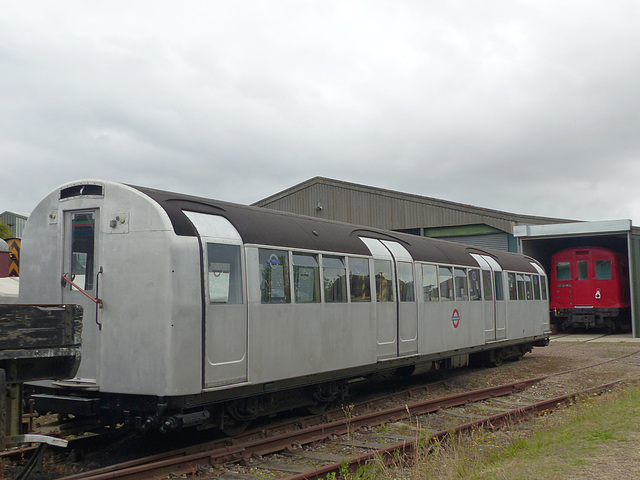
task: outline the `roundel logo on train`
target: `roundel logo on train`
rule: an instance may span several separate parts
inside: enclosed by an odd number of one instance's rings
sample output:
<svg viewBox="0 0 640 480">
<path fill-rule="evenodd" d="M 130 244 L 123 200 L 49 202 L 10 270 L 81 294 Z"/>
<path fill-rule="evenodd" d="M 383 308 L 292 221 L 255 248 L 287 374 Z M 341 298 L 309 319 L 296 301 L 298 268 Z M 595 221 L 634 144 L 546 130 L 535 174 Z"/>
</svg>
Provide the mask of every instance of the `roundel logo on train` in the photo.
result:
<svg viewBox="0 0 640 480">
<path fill-rule="evenodd" d="M 454 328 L 458 328 L 460 321 L 461 318 L 458 310 L 454 308 L 451 319 Z"/>
<path fill-rule="evenodd" d="M 271 254 L 270 258 L 267 261 L 267 262 L 271 267 L 273 269 L 279 268 L 277 267 L 282 264 L 280 260 L 276 254 Z"/>
</svg>

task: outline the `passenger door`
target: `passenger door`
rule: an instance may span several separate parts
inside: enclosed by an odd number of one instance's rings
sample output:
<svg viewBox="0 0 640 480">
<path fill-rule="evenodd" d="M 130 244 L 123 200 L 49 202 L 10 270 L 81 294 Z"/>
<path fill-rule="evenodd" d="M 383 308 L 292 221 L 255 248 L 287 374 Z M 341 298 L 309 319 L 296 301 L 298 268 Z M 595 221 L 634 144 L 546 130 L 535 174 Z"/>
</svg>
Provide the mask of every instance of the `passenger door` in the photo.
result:
<svg viewBox="0 0 640 480">
<path fill-rule="evenodd" d="M 485 326 L 485 342 L 489 343 L 494 341 L 501 340 L 506 338 L 506 306 L 504 298 L 503 274 L 501 266 L 491 257 L 486 255 L 480 255 L 471 253 L 472 257 L 476 260 L 482 270 L 483 297 Z"/>
<path fill-rule="evenodd" d="M 398 356 L 404 356 L 417 353 L 418 349 L 418 312 L 415 289 L 416 289 L 415 274 L 413 259 L 410 254 L 400 243 L 384 240 L 382 242 L 392 255 L 394 262 L 396 277 L 396 284 L 398 317 Z"/>
<path fill-rule="evenodd" d="M 365 238 L 360 239 L 366 244 L 374 258 L 375 269 L 374 273 L 376 288 L 377 349 L 378 359 L 392 358 L 414 354 L 418 352 L 418 315 L 417 304 L 415 300 L 415 274 L 412 257 L 406 249 L 397 242 Z"/>
<path fill-rule="evenodd" d="M 244 276 L 244 256 L 242 239 L 230 222 L 223 217 L 189 212 L 185 212 L 198 231 L 202 248 L 202 264 L 204 317 L 203 321 L 204 349 L 204 373 L 203 386 L 206 388 L 243 382 L 247 380 L 247 351 L 248 317 Z"/>
<path fill-rule="evenodd" d="M 374 258 L 373 281 L 375 285 L 375 299 L 372 291 L 372 302 L 375 302 L 376 318 L 376 351 L 378 360 L 392 358 L 396 358 L 398 354 L 398 334 L 395 277 L 393 259 L 391 253 L 379 240 L 367 238 L 360 238 L 366 244 Z"/>
</svg>

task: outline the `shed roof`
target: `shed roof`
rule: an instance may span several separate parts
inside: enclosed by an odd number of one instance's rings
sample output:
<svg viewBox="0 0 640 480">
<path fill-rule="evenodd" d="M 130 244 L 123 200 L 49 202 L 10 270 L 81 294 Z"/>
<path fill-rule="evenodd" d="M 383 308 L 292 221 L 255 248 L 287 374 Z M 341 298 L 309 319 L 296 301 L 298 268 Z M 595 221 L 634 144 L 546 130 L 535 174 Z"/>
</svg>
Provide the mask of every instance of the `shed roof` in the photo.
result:
<svg viewBox="0 0 640 480">
<path fill-rule="evenodd" d="M 379 227 L 395 229 L 477 224 L 486 224 L 510 233 L 515 224 L 541 224 L 575 222 L 574 220 L 520 214 L 481 207 L 434 198 L 353 183 L 317 176 L 252 204 L 262 207 L 308 214 L 299 210 L 295 203 L 300 204 L 305 192 L 321 187 L 365 198 L 373 196 L 382 208 L 397 205 L 404 213 L 393 215 L 392 221 L 380 218 L 380 222 L 375 221 L 384 213 L 369 212 L 358 218 L 343 217 L 344 212 L 334 211 L 328 217 L 337 220 L 369 224 Z M 367 214 L 373 221 L 364 221 Z"/>
</svg>

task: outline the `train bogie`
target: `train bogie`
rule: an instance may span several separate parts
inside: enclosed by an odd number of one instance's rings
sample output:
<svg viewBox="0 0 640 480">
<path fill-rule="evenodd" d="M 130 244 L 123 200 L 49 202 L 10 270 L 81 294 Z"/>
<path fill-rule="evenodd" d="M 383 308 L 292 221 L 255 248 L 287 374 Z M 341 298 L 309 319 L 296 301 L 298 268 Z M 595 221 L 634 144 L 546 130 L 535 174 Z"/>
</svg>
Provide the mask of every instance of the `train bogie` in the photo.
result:
<svg viewBox="0 0 640 480">
<path fill-rule="evenodd" d="M 31 214 L 23 237 L 21 302 L 78 303 L 84 306 L 83 353 L 77 379 L 53 384 L 34 397 L 39 408 L 76 413 L 91 400 L 91 415 L 106 414 L 145 428 L 152 425 L 165 429 L 188 425 L 237 426 L 256 415 L 296 406 L 316 407 L 343 394 L 346 379 L 386 371 L 412 371 L 415 365 L 465 364 L 469 356 L 496 350 L 493 360 L 511 357 L 534 344 L 546 344 L 549 332 L 546 275 L 538 263 L 531 258 L 413 236 L 103 181 L 86 181 L 64 185 L 45 198 Z"/>
</svg>

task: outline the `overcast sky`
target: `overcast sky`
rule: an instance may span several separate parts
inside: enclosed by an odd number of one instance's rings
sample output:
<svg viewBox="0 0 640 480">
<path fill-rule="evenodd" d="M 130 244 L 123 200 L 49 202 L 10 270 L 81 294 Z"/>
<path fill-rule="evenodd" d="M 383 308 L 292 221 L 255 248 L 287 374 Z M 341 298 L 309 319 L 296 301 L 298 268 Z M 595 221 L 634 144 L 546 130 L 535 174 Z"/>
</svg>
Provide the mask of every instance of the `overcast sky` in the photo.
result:
<svg viewBox="0 0 640 480">
<path fill-rule="evenodd" d="M 315 176 L 320 176 L 518 213 L 585 220 L 630 218 L 640 226 L 640 4 L 637 0 L 603 1 L 530 0 L 302 1 L 172 1 L 160 0 L 60 1 L 0 1 L 0 211 L 30 212 L 41 198 L 61 184 L 83 178 L 100 178 L 249 204 Z"/>
</svg>

